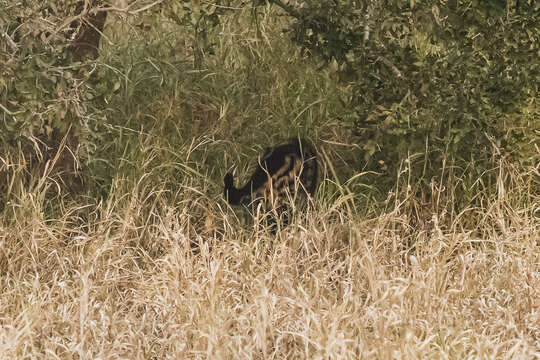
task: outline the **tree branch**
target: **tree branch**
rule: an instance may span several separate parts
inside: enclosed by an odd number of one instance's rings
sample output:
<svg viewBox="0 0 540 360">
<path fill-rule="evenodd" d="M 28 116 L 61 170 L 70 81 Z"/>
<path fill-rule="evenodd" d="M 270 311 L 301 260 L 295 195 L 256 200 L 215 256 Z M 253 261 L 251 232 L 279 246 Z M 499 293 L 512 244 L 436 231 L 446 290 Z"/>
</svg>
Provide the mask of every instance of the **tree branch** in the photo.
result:
<svg viewBox="0 0 540 360">
<path fill-rule="evenodd" d="M 397 78 L 402 78 L 402 74 L 398 68 L 389 60 L 385 57 L 381 56 L 379 56 L 379 58 L 383 63 L 389 67 Z"/>
</svg>

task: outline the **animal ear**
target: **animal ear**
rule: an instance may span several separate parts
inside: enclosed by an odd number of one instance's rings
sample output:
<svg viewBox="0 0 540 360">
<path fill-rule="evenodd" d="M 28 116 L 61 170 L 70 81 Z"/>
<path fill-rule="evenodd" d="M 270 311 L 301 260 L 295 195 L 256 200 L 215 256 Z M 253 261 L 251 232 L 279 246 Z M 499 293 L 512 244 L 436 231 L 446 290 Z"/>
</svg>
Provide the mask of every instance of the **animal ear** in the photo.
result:
<svg viewBox="0 0 540 360">
<path fill-rule="evenodd" d="M 224 182 L 226 190 L 234 187 L 234 179 L 232 174 L 231 173 L 227 173 L 224 178 Z"/>
</svg>

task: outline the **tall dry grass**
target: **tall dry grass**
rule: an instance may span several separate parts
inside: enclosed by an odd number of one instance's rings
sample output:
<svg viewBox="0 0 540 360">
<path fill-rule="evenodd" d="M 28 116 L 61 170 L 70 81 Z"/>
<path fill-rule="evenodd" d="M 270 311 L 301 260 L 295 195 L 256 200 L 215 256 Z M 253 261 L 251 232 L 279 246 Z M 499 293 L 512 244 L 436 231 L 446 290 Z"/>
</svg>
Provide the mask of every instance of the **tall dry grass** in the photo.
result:
<svg viewBox="0 0 540 360">
<path fill-rule="evenodd" d="M 293 224 L 273 234 L 261 224 L 227 207 L 212 183 L 194 175 L 173 193 L 168 188 L 151 185 L 150 173 L 125 186 L 122 196 L 85 206 L 93 208 L 82 219 L 80 206 L 68 203 L 58 218 L 47 219 L 38 196 L 28 193 L 10 208 L 13 215 L 0 218 L 0 357 L 4 359 L 30 358 L 87 359 L 163 359 L 204 358 L 219 359 L 450 358 L 523 359 L 540 358 L 540 258 L 537 207 L 519 208 L 512 201 L 511 193 L 522 190 L 519 173 L 505 174 L 501 167 L 501 174 L 515 187 L 500 189 L 499 196 L 481 209 L 468 209 L 480 219 L 476 228 L 461 229 L 461 215 L 443 225 L 439 220 L 442 213 L 432 213 L 428 219 L 411 221 L 410 202 L 394 202 L 386 213 L 367 219 L 355 210 L 354 198 L 345 193 L 332 202 L 319 195 L 309 212 L 297 214 Z M 327 181 L 320 186 L 323 195 Z"/>
</svg>

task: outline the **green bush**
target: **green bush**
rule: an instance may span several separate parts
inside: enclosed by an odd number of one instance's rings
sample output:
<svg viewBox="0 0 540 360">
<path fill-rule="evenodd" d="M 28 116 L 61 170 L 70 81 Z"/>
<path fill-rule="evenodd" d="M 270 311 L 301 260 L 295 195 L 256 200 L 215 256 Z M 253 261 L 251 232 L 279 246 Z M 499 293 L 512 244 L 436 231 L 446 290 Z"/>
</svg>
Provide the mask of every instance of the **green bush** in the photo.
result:
<svg viewBox="0 0 540 360">
<path fill-rule="evenodd" d="M 389 171 L 393 175 L 401 168 L 405 159 L 414 159 L 407 164 L 413 179 L 424 178 L 429 183 L 433 175 L 440 174 L 444 164 L 452 166 L 457 177 L 463 180 L 463 189 L 468 197 L 485 190 L 480 184 L 487 184 L 498 159 L 504 157 L 525 165 L 538 161 L 532 144 L 539 121 L 538 90 L 540 75 L 540 4 L 533 1 L 487 1 L 465 0 L 446 2 L 416 1 L 374 1 L 325 0 L 312 2 L 294 1 L 285 4 L 280 1 L 269 1 L 284 9 L 295 20 L 290 27 L 293 39 L 307 51 L 320 57 L 326 65 L 337 66 L 343 83 L 351 87 L 351 96 L 343 100 L 351 112 L 343 121 L 343 125 L 352 128 L 364 153 L 362 160 L 368 160 L 370 169 Z M 392 175 L 386 185 L 392 186 L 395 179 Z"/>
<path fill-rule="evenodd" d="M 538 95 L 540 26 L 538 21 L 539 5 L 532 1 L 506 2 L 455 1 L 451 2 L 407 1 L 269 1 L 286 11 L 289 18 L 256 0 L 250 9 L 239 1 L 166 3 L 144 2 L 136 5 L 145 11 L 117 12 L 107 25 L 98 60 L 74 61 L 71 50 L 81 5 L 95 2 L 66 1 L 59 4 L 45 4 L 31 0 L 6 6 L 0 17 L 2 36 L 0 43 L 0 105 L 0 154 L 4 163 L 18 160 L 25 172 L 8 172 L 7 181 L 0 177 L 0 193 L 16 182 L 13 176 L 47 177 L 45 162 L 54 160 L 55 151 L 65 137 L 86 178 L 84 190 L 93 197 L 106 197 L 113 180 L 121 177 L 138 178 L 171 159 L 170 152 L 188 147 L 198 137 L 208 136 L 214 145 L 203 150 L 207 164 L 184 164 L 180 158 L 167 172 L 158 173 L 176 185 L 179 163 L 205 173 L 196 166 L 206 166 L 213 181 L 220 186 L 223 169 L 251 158 L 260 148 L 284 138 L 300 134 L 334 143 L 356 142 L 354 153 L 340 153 L 340 148 L 329 146 L 329 160 L 339 159 L 332 170 L 359 198 L 385 200 L 389 191 L 404 181 L 423 197 L 434 181 L 459 190 L 458 209 L 494 192 L 494 174 L 500 160 L 510 160 L 523 167 L 538 162 L 533 143 L 539 117 Z M 139 166 L 145 156 L 153 159 L 149 165 Z M 293 43 L 281 34 L 283 26 L 291 36 Z M 235 147 L 236 157 L 226 152 Z"/>
</svg>

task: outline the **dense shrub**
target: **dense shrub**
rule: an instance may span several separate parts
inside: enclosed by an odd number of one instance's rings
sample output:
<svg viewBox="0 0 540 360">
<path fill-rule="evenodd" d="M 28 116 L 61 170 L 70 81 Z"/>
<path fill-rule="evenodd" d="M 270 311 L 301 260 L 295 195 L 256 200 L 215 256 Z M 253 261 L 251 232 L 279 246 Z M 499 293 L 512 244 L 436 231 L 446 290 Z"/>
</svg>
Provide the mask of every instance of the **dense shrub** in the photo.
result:
<svg viewBox="0 0 540 360">
<path fill-rule="evenodd" d="M 428 181 L 434 173 L 440 174 L 444 163 L 453 167 L 458 177 L 470 179 L 464 186 L 467 194 L 485 190 L 478 187 L 489 183 L 490 171 L 502 156 L 524 165 L 538 160 L 532 143 L 540 116 L 538 101 L 540 70 L 540 4 L 533 1 L 485 1 L 465 0 L 442 2 L 420 1 L 373 1 L 318 1 L 292 1 L 287 4 L 280 1 L 270 1 L 284 9 L 295 20 L 290 27 L 292 38 L 306 50 L 319 56 L 328 65 L 339 66 L 342 82 L 352 88 L 352 95 L 344 101 L 351 113 L 343 121 L 343 126 L 351 127 L 364 151 L 362 159 L 371 160 L 371 167 L 380 170 L 380 164 L 394 175 L 404 159 L 409 159 L 409 167 L 414 178 L 425 177 Z"/>
<path fill-rule="evenodd" d="M 95 193 L 104 194 L 122 164 L 137 164 L 140 135 L 148 133 L 165 142 L 175 131 L 182 142 L 208 131 L 219 121 L 233 121 L 235 125 L 222 127 L 232 133 L 264 118 L 266 128 L 289 135 L 301 129 L 314 134 L 324 133 L 322 119 L 329 117 L 333 128 L 337 122 L 352 135 L 359 148 L 347 165 L 354 170 L 375 170 L 361 180 L 370 182 L 383 199 L 396 182 L 396 174 L 407 170 L 408 177 L 397 176 L 424 191 L 438 176 L 441 183 L 459 179 L 461 206 L 465 206 L 480 193 L 493 194 L 493 170 L 503 158 L 524 166 L 538 162 L 533 143 L 540 113 L 538 103 L 540 26 L 539 19 L 540 5 L 533 1 L 486 2 L 469 0 L 442 2 L 400 0 L 388 1 L 252 1 L 250 9 L 241 1 L 164 3 L 144 2 L 112 11 L 118 21 L 111 21 L 98 59 L 81 59 L 74 51 L 81 26 L 88 23 L 88 17 L 105 12 L 112 2 L 97 0 L 52 4 L 29 1 L 6 5 L 0 15 L 2 38 L 0 45 L 0 100 L 1 108 L 0 137 L 4 165 L 13 161 L 30 165 L 25 171 L 37 168 L 37 176 L 47 175 L 60 147 L 71 149 L 55 162 L 55 170 L 79 172 L 87 166 L 89 182 L 97 186 Z M 268 26 L 284 27 L 304 53 L 295 53 L 294 46 L 276 30 L 262 27 L 257 14 L 264 14 Z M 319 61 L 329 84 L 321 84 L 323 77 L 313 80 L 314 61 Z M 251 111 L 245 116 L 227 116 L 226 111 L 235 107 Z M 15 174 L 9 169 L 7 181 L 0 177 L 0 190 L 7 189 Z M 305 104 L 318 104 L 322 106 L 308 120 Z M 305 74 L 290 64 L 305 61 Z M 297 95 L 310 82 L 315 92 Z M 342 104 L 338 112 L 333 100 L 341 97 Z M 290 69 L 286 79 L 275 74 Z M 329 94 L 321 101 L 319 89 Z M 339 76 L 338 90 L 332 76 Z M 289 17 L 275 11 L 279 6 Z M 336 113 L 343 115 L 339 120 L 331 117 Z"/>
</svg>

